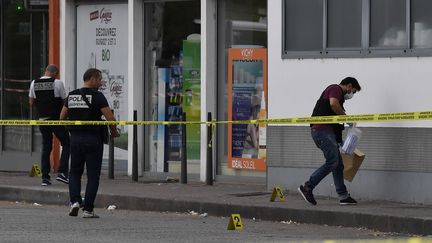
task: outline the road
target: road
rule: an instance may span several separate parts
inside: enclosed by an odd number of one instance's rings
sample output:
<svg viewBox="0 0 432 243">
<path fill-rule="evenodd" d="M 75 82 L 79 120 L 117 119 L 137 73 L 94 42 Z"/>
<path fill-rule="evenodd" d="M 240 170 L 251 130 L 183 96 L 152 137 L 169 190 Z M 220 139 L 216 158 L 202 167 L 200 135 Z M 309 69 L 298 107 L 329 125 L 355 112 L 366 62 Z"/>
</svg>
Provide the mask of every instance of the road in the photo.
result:
<svg viewBox="0 0 432 243">
<path fill-rule="evenodd" d="M 242 218 L 244 230 L 226 230 L 230 217 L 213 217 L 200 215 L 189 212 L 175 213 L 168 213 L 135 211 L 116 209 L 110 211 L 106 209 L 98 208 L 94 211 L 101 217 L 97 219 L 84 219 L 80 217 L 71 217 L 67 215 L 69 208 L 65 206 L 37 205 L 30 203 L 0 201 L 0 242 L 123 242 L 207 242 L 279 242 L 310 241 L 332 239 L 405 239 L 410 236 L 392 233 L 384 233 L 365 229 L 323 226 L 308 224 L 298 224 L 294 222 L 281 222 L 259 221 Z"/>
</svg>

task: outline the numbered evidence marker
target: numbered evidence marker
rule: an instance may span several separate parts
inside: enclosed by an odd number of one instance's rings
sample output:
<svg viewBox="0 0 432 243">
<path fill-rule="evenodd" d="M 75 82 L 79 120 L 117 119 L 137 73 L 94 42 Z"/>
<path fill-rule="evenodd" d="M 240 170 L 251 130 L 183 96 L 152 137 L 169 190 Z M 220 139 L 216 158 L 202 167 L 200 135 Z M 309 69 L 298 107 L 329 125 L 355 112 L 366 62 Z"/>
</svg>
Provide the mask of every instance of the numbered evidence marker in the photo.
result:
<svg viewBox="0 0 432 243">
<path fill-rule="evenodd" d="M 227 229 L 228 230 L 242 230 L 243 228 L 242 220 L 241 219 L 240 214 L 232 214 L 230 218 L 229 223 Z"/>
<path fill-rule="evenodd" d="M 274 202 L 276 197 L 277 196 L 278 196 L 281 202 L 285 202 L 285 198 L 280 187 L 274 187 L 270 200 L 270 202 Z"/>
<path fill-rule="evenodd" d="M 42 174 L 39 168 L 37 163 L 33 164 L 33 165 L 30 172 L 29 176 L 32 177 L 33 177 L 36 173 L 39 178 L 40 176 L 41 178 Z"/>
</svg>

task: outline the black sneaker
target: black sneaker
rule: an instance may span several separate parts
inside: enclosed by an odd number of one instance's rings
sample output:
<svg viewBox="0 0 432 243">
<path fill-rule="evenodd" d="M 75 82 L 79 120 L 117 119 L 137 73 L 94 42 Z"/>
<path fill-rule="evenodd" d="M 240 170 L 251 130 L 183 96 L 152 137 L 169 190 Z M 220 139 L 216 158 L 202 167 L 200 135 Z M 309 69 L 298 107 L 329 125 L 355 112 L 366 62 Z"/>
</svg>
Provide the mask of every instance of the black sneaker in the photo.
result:
<svg viewBox="0 0 432 243">
<path fill-rule="evenodd" d="M 301 194 L 303 196 L 304 200 L 313 205 L 316 205 L 317 203 L 311 190 L 305 186 L 301 185 L 300 186 L 298 189 L 298 190 Z"/>
<path fill-rule="evenodd" d="M 66 174 L 63 173 L 59 173 L 56 179 L 58 181 L 62 182 L 66 184 L 68 184 L 68 177 L 64 175 Z"/>
<path fill-rule="evenodd" d="M 41 187 L 42 186 L 47 186 L 51 185 L 51 181 L 48 179 L 42 179 Z"/>
<path fill-rule="evenodd" d="M 346 199 L 340 200 L 340 203 L 339 204 L 343 206 L 346 205 L 357 205 L 357 201 L 355 200 L 350 196 L 349 195 Z"/>
</svg>

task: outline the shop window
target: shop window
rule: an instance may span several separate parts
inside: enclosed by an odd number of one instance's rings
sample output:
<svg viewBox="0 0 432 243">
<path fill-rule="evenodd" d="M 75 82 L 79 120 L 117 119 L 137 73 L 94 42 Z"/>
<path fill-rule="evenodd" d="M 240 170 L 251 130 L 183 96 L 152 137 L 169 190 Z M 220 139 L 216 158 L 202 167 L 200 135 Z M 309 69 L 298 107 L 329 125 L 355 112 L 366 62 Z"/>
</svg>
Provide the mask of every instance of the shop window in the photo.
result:
<svg viewBox="0 0 432 243">
<path fill-rule="evenodd" d="M 405 0 L 375 0 L 370 2 L 371 11 L 370 16 L 371 21 L 370 26 L 370 45 L 373 49 L 377 47 L 384 48 L 402 48 L 407 46 L 406 17 L 406 4 Z"/>
<path fill-rule="evenodd" d="M 411 0 L 411 41 L 413 48 L 432 48 L 432 17 L 431 13 L 432 5 L 432 1 L 428 0 Z"/>
<path fill-rule="evenodd" d="M 327 32 L 327 44 L 328 48 L 340 49 L 347 48 L 361 48 L 361 24 L 362 18 L 361 14 L 362 4 L 361 0 L 353 0 L 349 1 L 343 0 L 328 0 L 328 15 L 327 19 L 328 23 Z"/>
<path fill-rule="evenodd" d="M 404 56 L 432 56 L 432 18 L 430 14 L 432 10 L 432 2 L 427 0 L 354 0 L 350 1 L 338 0 L 283 0 L 283 12 L 283 58 L 369 57 Z"/>
<path fill-rule="evenodd" d="M 287 0 L 285 7 L 285 15 L 286 19 L 285 24 L 285 47 L 287 51 L 317 51 L 322 50 L 322 38 L 323 26 L 322 22 L 323 18 L 323 4 L 322 0 L 309 0 L 305 1 L 291 0 Z"/>
<path fill-rule="evenodd" d="M 4 39 L 4 47 L 2 55 L 4 65 L 3 102 L 3 119 L 20 120 L 29 119 L 28 91 L 31 79 L 30 74 L 30 46 L 31 28 L 30 13 L 17 8 L 15 4 L 6 0 L 3 4 L 3 19 L 7 20 L 4 24 L 3 41 Z M 4 146 L 5 150 L 24 151 L 30 151 L 30 127 L 26 126 L 7 126 L 4 130 Z"/>
<path fill-rule="evenodd" d="M 2 49 L 1 56 L 3 65 L 1 72 L 2 79 L 0 83 L 0 91 L 3 98 L 0 103 L 1 107 L 1 119 L 16 120 L 27 120 L 34 117 L 31 116 L 28 98 L 28 94 L 31 80 L 41 75 L 44 68 L 47 64 L 47 42 L 48 14 L 42 11 L 36 12 L 27 11 L 22 1 L 2 1 L 0 5 L 0 11 L 2 23 L 2 36 L 1 40 L 4 48 Z M 40 134 L 37 127 L 23 126 L 4 126 L 0 134 L 3 142 L 1 149 L 22 152 L 40 151 Z"/>
<path fill-rule="evenodd" d="M 188 121 L 200 121 L 200 89 L 201 85 L 200 68 L 200 48 L 201 44 L 200 29 L 200 1 L 194 0 L 192 1 L 170 1 L 150 2 L 145 4 L 145 53 L 146 63 L 145 68 L 146 78 L 145 89 L 148 95 L 145 102 L 148 107 L 146 117 L 151 120 L 176 122 L 181 121 L 184 112 Z M 186 131 L 187 149 L 188 173 L 197 173 L 199 169 L 200 149 L 200 126 L 188 126 L 184 132 L 182 126 L 177 124 L 166 125 L 152 126 L 148 127 L 149 137 L 149 159 L 148 170 L 154 172 L 179 172 L 182 156 L 182 135 Z"/>
<path fill-rule="evenodd" d="M 230 49 L 243 48 L 267 48 L 267 1 L 259 0 L 221 0 L 217 1 L 218 25 L 218 78 L 217 87 L 218 91 L 217 106 L 217 120 L 229 120 L 228 115 L 228 99 L 229 95 L 228 82 L 228 53 Z M 259 177 L 264 177 L 266 173 L 259 171 L 255 171 L 231 169 L 227 165 L 228 157 L 228 141 L 233 138 L 228 136 L 228 126 L 221 124 L 217 126 L 217 148 L 216 173 L 219 175 L 241 175 Z M 248 93 L 253 92 L 258 95 L 254 98 L 262 97 L 259 83 L 263 80 L 259 73 L 255 73 L 258 69 L 247 70 L 239 66 L 233 65 L 234 79 L 245 81 L 242 83 L 236 83 Z M 252 104 L 252 98 L 245 94 L 242 98 L 238 99 L 247 107 Z M 246 126 L 237 126 L 238 129 L 246 129 Z M 254 99 L 254 103 L 261 104 L 258 99 Z M 243 115 L 247 116 L 248 112 L 253 110 L 248 109 Z M 251 157 L 256 156 L 251 153 Z"/>
</svg>

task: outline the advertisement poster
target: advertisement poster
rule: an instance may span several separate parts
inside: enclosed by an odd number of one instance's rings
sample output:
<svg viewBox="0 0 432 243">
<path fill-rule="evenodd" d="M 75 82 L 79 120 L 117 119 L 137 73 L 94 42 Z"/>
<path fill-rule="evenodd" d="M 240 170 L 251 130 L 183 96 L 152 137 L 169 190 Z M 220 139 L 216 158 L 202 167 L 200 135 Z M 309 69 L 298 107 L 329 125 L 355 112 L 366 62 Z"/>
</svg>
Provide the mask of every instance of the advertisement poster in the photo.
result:
<svg viewBox="0 0 432 243">
<path fill-rule="evenodd" d="M 267 119 L 267 52 L 265 48 L 230 48 L 228 56 L 228 119 L 233 121 Z M 266 126 L 263 124 L 228 124 L 228 167 L 235 169 L 253 170 L 262 171 L 266 170 Z"/>
<path fill-rule="evenodd" d="M 128 25 L 127 21 L 128 9 L 127 4 L 97 4 L 93 5 L 78 5 L 77 10 L 77 87 L 81 87 L 83 82 L 82 78 L 85 71 L 89 68 L 96 68 L 102 71 L 102 85 L 99 90 L 104 94 L 108 101 L 110 106 L 114 111 L 114 115 L 117 120 L 128 120 L 128 77 L 127 79 L 128 63 L 128 43 L 127 39 L 128 33 Z M 116 139 L 116 146 L 124 140 L 126 141 L 126 150 L 127 148 L 127 126 L 119 126 L 123 135 L 118 139 Z"/>
<path fill-rule="evenodd" d="M 184 40 L 183 43 L 183 104 L 183 110 L 186 114 L 187 121 L 200 121 L 201 102 L 200 98 L 201 94 L 200 56 L 200 40 Z M 200 126 L 196 125 L 189 125 L 186 132 L 187 138 L 187 158 L 193 160 L 200 160 Z"/>
</svg>

